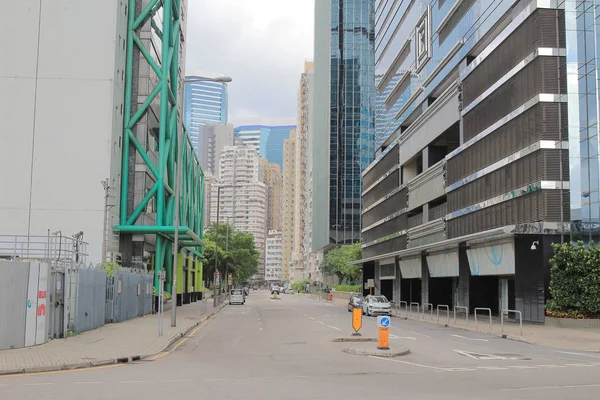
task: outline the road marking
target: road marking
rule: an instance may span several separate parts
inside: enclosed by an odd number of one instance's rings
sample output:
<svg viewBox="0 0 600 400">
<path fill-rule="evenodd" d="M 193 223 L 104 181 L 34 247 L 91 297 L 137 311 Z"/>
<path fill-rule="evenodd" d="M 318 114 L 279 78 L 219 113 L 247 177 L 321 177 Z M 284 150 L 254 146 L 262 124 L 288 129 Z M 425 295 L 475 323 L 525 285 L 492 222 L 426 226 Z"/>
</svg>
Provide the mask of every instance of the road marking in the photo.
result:
<svg viewBox="0 0 600 400">
<path fill-rule="evenodd" d="M 596 355 L 594 355 L 583 353 L 569 352 L 561 351 L 557 351 L 558 353 L 574 355 L 583 356 L 585 357 L 598 358 L 600 359 L 600 356 Z"/>
<path fill-rule="evenodd" d="M 453 349 L 453 351 L 464 356 L 466 356 L 473 359 L 480 359 L 473 355 L 468 352 L 463 351 L 459 350 Z"/>
<path fill-rule="evenodd" d="M 489 366 L 488 366 L 479 366 L 481 367 L 476 367 L 477 369 L 486 370 L 505 370 L 509 368 L 505 367 Z"/>
<path fill-rule="evenodd" d="M 523 366 L 508 366 L 508 368 L 519 369 L 537 369 L 537 367 L 535 366 L 530 366 L 527 365 Z"/>
<path fill-rule="evenodd" d="M 502 389 L 500 390 L 507 391 L 518 391 L 537 390 L 541 390 L 564 389 L 581 388 L 596 387 L 600 387 L 600 384 L 584 384 L 580 385 L 575 385 L 553 386 L 542 386 L 534 387 L 512 388 L 508 388 Z"/>
<path fill-rule="evenodd" d="M 432 336 L 430 336 L 416 332 L 408 330 L 410 331 L 407 332 L 409 332 L 416 335 L 425 337 L 429 338 Z"/>
<path fill-rule="evenodd" d="M 73 382 L 73 384 L 79 384 L 83 385 L 90 384 L 100 384 L 103 382 L 97 381 L 76 381 L 78 382 Z"/>
<path fill-rule="evenodd" d="M 54 385 L 54 383 L 51 383 L 48 382 L 44 383 L 33 383 L 25 384 L 25 386 L 39 386 Z"/>
<path fill-rule="evenodd" d="M 151 361 L 153 361 L 166 355 L 170 353 L 167 351 L 165 351 L 150 357 L 146 358 L 146 360 Z"/>
<path fill-rule="evenodd" d="M 312 317 L 308 317 L 312 320 L 316 320 L 316 319 Z"/>
<path fill-rule="evenodd" d="M 475 369 L 462 367 L 456 367 L 454 368 L 447 368 L 445 369 L 446 371 L 455 372 L 471 371 L 475 371 Z"/>
<path fill-rule="evenodd" d="M 431 366 L 404 361 L 390 359 L 377 356 L 370 356 L 368 357 L 373 358 L 385 361 L 400 363 L 419 367 L 424 368 L 436 370 L 443 371 L 446 369 L 442 368 Z"/>
<path fill-rule="evenodd" d="M 333 329 L 341 331 L 342 329 L 335 327 L 336 326 L 326 325 L 329 327 Z"/>
<path fill-rule="evenodd" d="M 114 364 L 110 365 L 102 366 L 76 369 L 71 370 L 51 371 L 47 372 L 29 373 L 16 374 L 6 375 L 0 375 L 0 379 L 4 378 L 25 377 L 29 376 L 46 375 L 50 375 L 68 373 L 97 370 L 102 369 L 114 368 L 121 367 L 126 364 Z"/>
<path fill-rule="evenodd" d="M 548 368 L 563 368 L 567 366 L 563 365 L 537 365 L 537 367 Z"/>
<path fill-rule="evenodd" d="M 393 339 L 403 339 L 416 340 L 416 338 L 410 337 L 402 337 L 391 334 L 389 336 Z"/>
<path fill-rule="evenodd" d="M 478 341 L 489 342 L 489 340 L 485 339 L 472 338 L 466 337 L 459 335 L 453 334 L 451 336 L 468 340 Z"/>
<path fill-rule="evenodd" d="M 263 328 L 261 326 L 260 331 L 263 331 Z"/>
<path fill-rule="evenodd" d="M 567 366 L 576 367 L 591 367 L 596 365 L 593 364 L 566 364 Z"/>
</svg>

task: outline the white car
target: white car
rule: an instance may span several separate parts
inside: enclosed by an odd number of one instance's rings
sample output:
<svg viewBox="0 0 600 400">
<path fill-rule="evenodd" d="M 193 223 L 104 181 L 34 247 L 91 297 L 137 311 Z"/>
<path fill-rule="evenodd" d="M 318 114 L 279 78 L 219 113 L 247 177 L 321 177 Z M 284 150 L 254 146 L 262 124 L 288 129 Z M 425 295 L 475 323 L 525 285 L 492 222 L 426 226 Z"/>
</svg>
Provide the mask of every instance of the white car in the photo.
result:
<svg viewBox="0 0 600 400">
<path fill-rule="evenodd" d="M 245 304 L 245 297 L 244 293 L 242 289 L 233 289 L 230 291 L 229 300 L 229 304 Z"/>
<path fill-rule="evenodd" d="M 380 295 L 376 296 L 370 295 L 364 298 L 362 306 L 362 313 L 368 316 L 381 315 L 385 315 L 392 316 L 392 311 L 391 304 L 385 296 Z"/>
</svg>

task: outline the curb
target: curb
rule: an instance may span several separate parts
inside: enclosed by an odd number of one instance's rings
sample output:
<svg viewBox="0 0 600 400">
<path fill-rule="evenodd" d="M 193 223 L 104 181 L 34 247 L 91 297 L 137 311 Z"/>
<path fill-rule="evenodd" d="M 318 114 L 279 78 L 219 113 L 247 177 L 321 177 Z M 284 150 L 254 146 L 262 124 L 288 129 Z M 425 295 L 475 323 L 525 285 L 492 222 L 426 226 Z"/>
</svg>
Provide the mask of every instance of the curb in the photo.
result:
<svg viewBox="0 0 600 400">
<path fill-rule="evenodd" d="M 70 364 L 47 366 L 41 366 L 22 368 L 18 369 L 0 370 L 0 376 L 21 374 L 25 373 L 28 374 L 74 370 L 86 368 L 103 366 L 122 363 L 130 363 L 136 361 L 142 360 L 163 352 L 184 337 L 191 331 L 203 323 L 211 319 L 223 309 L 227 303 L 223 303 L 214 311 L 201 320 L 196 322 L 181 332 L 177 334 L 160 350 L 152 354 L 128 356 L 112 359 L 101 360 Z"/>
<path fill-rule="evenodd" d="M 350 348 L 344 348 L 342 351 L 349 354 L 366 356 L 383 357 L 389 358 L 393 357 L 397 357 L 407 355 L 411 352 L 407 347 L 399 351 L 383 350 L 361 350 Z"/>
<path fill-rule="evenodd" d="M 341 338 L 335 338 L 331 341 L 336 342 L 377 342 L 377 338 L 363 337 L 343 337 Z"/>
</svg>

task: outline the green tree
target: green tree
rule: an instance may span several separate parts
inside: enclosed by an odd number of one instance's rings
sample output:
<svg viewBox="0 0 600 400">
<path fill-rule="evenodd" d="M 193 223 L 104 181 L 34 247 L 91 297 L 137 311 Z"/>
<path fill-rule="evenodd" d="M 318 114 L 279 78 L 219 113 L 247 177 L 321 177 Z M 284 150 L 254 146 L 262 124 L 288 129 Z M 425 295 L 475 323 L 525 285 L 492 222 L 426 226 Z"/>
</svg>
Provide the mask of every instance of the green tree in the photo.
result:
<svg viewBox="0 0 600 400">
<path fill-rule="evenodd" d="M 592 243 L 586 245 L 581 240 L 576 243 L 553 244 L 554 254 L 550 261 L 551 267 L 551 274 L 550 291 L 552 298 L 547 305 L 547 310 L 565 313 L 569 315 L 582 314 L 586 316 L 600 316 L 600 247 Z"/>
<path fill-rule="evenodd" d="M 321 271 L 326 275 L 333 276 L 337 276 L 340 282 L 355 283 L 359 281 L 361 271 L 360 266 L 348 264 L 351 262 L 362 258 L 362 248 L 360 243 L 356 243 L 351 245 L 343 245 L 330 250 L 326 255 L 320 267 Z"/>
<path fill-rule="evenodd" d="M 245 232 L 235 231 L 232 227 L 225 224 L 219 224 L 218 229 L 216 224 L 212 224 L 205 230 L 204 239 L 206 245 L 203 251 L 204 259 L 204 268 L 205 276 L 212 276 L 214 273 L 214 266 L 215 240 L 218 236 L 218 267 L 225 280 L 228 273 L 232 273 L 235 282 L 244 282 L 250 279 L 251 276 L 256 273 L 258 266 L 259 254 L 255 244 L 253 235 Z"/>
</svg>

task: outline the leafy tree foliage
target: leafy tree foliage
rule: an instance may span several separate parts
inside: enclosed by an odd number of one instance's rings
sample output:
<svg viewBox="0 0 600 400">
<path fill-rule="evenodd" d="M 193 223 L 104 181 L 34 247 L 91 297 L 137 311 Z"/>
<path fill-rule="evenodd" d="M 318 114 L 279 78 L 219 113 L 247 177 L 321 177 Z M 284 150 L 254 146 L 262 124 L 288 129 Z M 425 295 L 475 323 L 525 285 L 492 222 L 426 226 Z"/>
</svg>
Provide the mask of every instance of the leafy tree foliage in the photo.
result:
<svg viewBox="0 0 600 400">
<path fill-rule="evenodd" d="M 351 245 L 345 245 L 332 249 L 326 254 L 325 258 L 320 267 L 321 271 L 326 275 L 333 275 L 337 276 L 340 282 L 355 283 L 359 281 L 361 271 L 360 266 L 348 264 L 351 262 L 360 259 L 362 256 L 362 248 L 360 243 L 356 243 Z"/>
<path fill-rule="evenodd" d="M 600 316 L 600 247 L 593 243 L 586 245 L 581 240 L 576 243 L 553 244 L 554 254 L 550 261 L 551 267 L 551 274 L 550 291 L 552 298 L 546 306 L 549 311 L 561 312 L 568 314 L 582 314 L 586 316 Z"/>
<path fill-rule="evenodd" d="M 218 229 L 216 224 L 212 224 L 205 230 L 204 239 L 206 245 L 203 250 L 203 270 L 206 277 L 212 277 L 214 273 L 215 255 L 216 246 L 215 241 L 218 237 L 217 261 L 219 270 L 224 279 L 227 273 L 232 273 L 235 282 L 244 282 L 249 280 L 252 275 L 256 273 L 258 266 L 259 254 L 255 244 L 253 235 L 245 232 L 235 231 L 229 224 L 219 224 Z"/>
</svg>

